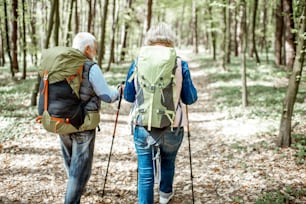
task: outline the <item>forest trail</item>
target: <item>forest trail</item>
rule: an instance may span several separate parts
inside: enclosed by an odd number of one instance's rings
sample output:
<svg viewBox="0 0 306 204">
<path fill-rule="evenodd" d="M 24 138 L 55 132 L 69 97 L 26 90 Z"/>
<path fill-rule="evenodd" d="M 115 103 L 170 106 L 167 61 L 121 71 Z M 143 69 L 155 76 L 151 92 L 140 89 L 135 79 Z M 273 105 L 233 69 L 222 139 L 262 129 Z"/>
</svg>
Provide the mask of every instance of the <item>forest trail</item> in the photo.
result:
<svg viewBox="0 0 306 204">
<path fill-rule="evenodd" d="M 211 95 L 215 88 L 210 86 L 208 78 L 204 71 L 196 61 L 190 60 L 191 75 L 198 90 L 199 101 L 189 107 L 189 112 L 192 154 L 193 180 L 195 196 L 195 203 L 227 204 L 240 203 L 254 203 L 263 192 L 269 192 L 280 191 L 286 193 L 288 187 L 301 190 L 306 188 L 306 175 L 305 166 L 296 165 L 292 148 L 280 149 L 276 147 L 271 136 L 266 134 L 271 126 L 278 125 L 278 121 L 256 120 L 243 117 L 233 119 L 225 113 L 215 110 Z M 66 181 L 66 176 L 60 150 L 59 142 L 56 135 L 48 133 L 32 120 L 26 120 L 24 124 L 24 130 L 22 136 L 15 141 L 11 140 L 5 141 L 0 148 L 0 203 L 8 204 L 15 203 L 31 204 L 46 203 L 59 204 L 63 203 Z M 105 195 L 102 199 L 102 190 L 112 137 L 117 103 L 109 105 L 103 111 L 100 125 L 101 131 L 97 133 L 92 174 L 81 202 L 85 204 L 106 203 L 136 203 L 137 168 L 136 157 L 128 122 L 129 104 L 123 100 L 120 112 L 107 181 Z M 177 158 L 175 184 L 174 182 L 175 195 L 171 203 L 192 203 L 188 143 L 189 138 L 185 137 Z M 306 203 L 306 196 L 292 198 L 294 203 Z M 158 203 L 157 190 L 156 186 L 155 197 L 155 203 Z M 13 125 L 14 121 L 4 121 L 9 125 Z M 188 57 L 189 53 L 185 51 L 183 54 Z"/>
</svg>

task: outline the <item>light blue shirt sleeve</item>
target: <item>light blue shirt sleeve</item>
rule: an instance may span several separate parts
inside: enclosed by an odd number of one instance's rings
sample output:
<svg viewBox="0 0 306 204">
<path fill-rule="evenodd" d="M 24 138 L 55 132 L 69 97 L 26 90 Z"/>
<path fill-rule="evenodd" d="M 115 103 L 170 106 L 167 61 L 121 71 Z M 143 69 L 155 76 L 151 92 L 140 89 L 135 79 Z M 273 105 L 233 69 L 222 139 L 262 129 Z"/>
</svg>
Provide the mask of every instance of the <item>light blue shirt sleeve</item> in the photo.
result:
<svg viewBox="0 0 306 204">
<path fill-rule="evenodd" d="M 101 70 L 97 64 L 94 64 L 91 68 L 89 74 L 89 80 L 95 92 L 99 98 L 103 101 L 107 103 L 111 103 L 119 99 L 119 91 L 116 89 L 111 89 L 108 85 L 103 75 Z"/>
</svg>

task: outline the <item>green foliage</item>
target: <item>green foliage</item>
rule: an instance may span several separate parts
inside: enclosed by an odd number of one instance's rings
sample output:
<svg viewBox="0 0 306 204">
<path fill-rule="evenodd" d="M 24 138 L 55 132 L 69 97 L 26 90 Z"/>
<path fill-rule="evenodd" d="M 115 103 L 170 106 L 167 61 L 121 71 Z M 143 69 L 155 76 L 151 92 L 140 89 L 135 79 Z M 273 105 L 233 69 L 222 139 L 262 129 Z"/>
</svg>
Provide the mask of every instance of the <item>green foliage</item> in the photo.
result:
<svg viewBox="0 0 306 204">
<path fill-rule="evenodd" d="M 295 134 L 294 133 L 293 138 L 295 141 L 294 145 L 293 143 L 292 146 L 294 149 L 295 147 L 297 151 L 295 155 L 296 157 L 296 163 L 298 164 L 302 164 L 306 165 L 306 136 L 303 134 Z"/>
<path fill-rule="evenodd" d="M 259 196 L 259 197 L 256 202 L 256 204 L 277 204 L 290 203 L 295 199 L 299 197 L 304 196 L 306 195 L 306 189 L 295 189 L 289 186 L 288 185 L 285 189 L 285 190 L 274 191 L 270 192 L 266 192 Z"/>
</svg>

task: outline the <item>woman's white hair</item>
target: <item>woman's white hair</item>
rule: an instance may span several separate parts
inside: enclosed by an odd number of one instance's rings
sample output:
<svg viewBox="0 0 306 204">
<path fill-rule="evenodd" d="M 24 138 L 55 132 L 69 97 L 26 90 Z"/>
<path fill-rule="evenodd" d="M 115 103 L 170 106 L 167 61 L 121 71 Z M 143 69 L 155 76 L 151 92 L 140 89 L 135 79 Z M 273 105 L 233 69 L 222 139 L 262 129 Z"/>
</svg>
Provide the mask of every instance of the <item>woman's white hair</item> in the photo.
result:
<svg viewBox="0 0 306 204">
<path fill-rule="evenodd" d="M 161 22 L 156 25 L 151 27 L 147 33 L 145 39 L 144 44 L 147 45 L 151 45 L 155 43 L 166 43 L 171 45 L 174 46 L 175 40 L 175 35 L 169 25 L 163 22 Z"/>
<path fill-rule="evenodd" d="M 94 48 L 96 40 L 96 38 L 91 34 L 87 32 L 79 32 L 74 38 L 73 40 L 72 47 L 79 50 L 83 53 L 84 53 L 85 49 L 88 45 L 92 48 Z"/>
</svg>

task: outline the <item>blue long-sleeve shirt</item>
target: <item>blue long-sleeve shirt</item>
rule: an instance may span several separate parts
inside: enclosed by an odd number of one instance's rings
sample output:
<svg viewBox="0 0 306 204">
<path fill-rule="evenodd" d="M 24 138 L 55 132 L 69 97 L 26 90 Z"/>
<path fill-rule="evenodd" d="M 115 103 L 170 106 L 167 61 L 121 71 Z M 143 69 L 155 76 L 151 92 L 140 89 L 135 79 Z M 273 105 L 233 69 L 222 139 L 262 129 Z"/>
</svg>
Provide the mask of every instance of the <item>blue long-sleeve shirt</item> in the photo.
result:
<svg viewBox="0 0 306 204">
<path fill-rule="evenodd" d="M 181 62 L 182 70 L 182 75 L 183 79 L 182 83 L 181 98 L 182 102 L 187 105 L 193 104 L 197 99 L 197 91 L 193 84 L 190 74 L 188 63 L 182 60 Z M 135 101 L 136 97 L 136 91 L 134 81 L 133 79 L 131 82 L 128 81 L 130 77 L 133 73 L 135 69 L 136 65 L 136 64 L 135 60 L 130 67 L 127 76 L 124 91 L 124 99 L 129 102 L 133 103 Z"/>
<path fill-rule="evenodd" d="M 103 75 L 101 70 L 97 64 L 94 64 L 91 68 L 89 74 L 89 80 L 95 92 L 99 98 L 103 101 L 108 103 L 112 103 L 113 102 L 119 98 L 119 93 L 117 89 L 110 89 Z"/>
</svg>

